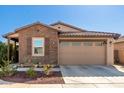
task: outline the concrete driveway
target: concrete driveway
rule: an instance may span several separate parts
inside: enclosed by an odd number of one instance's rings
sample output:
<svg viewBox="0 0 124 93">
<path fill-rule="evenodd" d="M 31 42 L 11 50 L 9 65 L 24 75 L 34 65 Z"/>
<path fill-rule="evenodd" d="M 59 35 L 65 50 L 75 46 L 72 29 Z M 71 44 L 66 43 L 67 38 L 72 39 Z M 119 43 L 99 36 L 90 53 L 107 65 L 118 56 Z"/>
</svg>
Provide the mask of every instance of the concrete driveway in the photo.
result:
<svg viewBox="0 0 124 93">
<path fill-rule="evenodd" d="M 64 79 L 65 83 L 88 83 L 92 84 L 90 83 L 95 84 L 124 84 L 124 68 L 123 66 L 119 66 L 115 65 L 113 66 L 109 66 L 93 65 L 81 65 L 83 66 L 79 65 L 81 66 L 60 66 L 60 67 L 62 74 L 62 75 Z"/>
</svg>

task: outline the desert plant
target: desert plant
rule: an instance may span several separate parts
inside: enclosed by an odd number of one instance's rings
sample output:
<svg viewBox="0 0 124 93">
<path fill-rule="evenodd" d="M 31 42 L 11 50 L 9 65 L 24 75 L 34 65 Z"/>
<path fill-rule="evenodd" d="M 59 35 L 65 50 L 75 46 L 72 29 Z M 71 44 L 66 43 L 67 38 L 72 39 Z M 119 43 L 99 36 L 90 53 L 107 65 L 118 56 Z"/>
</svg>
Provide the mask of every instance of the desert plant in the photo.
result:
<svg viewBox="0 0 124 93">
<path fill-rule="evenodd" d="M 11 62 L 12 61 L 6 60 L 2 60 L 4 64 L 5 65 L 1 65 L 1 69 L 0 74 L 2 76 L 10 76 L 14 75 L 17 71 L 17 66 L 12 65 Z"/>
<path fill-rule="evenodd" d="M 43 66 L 43 70 L 44 74 L 48 76 L 49 75 L 50 75 L 51 70 L 53 67 L 54 66 L 50 64 L 46 64 L 44 65 Z"/>
<path fill-rule="evenodd" d="M 35 70 L 33 69 L 35 68 L 30 67 L 26 72 L 27 76 L 31 78 L 33 78 L 37 76 L 37 74 Z"/>
</svg>

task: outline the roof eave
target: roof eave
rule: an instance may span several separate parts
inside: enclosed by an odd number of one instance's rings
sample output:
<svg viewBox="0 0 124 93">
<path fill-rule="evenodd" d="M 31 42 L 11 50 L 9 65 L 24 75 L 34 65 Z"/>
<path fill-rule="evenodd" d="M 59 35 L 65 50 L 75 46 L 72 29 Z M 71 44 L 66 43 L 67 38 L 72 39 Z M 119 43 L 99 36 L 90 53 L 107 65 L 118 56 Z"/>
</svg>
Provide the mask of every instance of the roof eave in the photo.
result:
<svg viewBox="0 0 124 93">
<path fill-rule="evenodd" d="M 118 39 L 120 35 L 81 35 L 77 34 L 79 35 L 74 34 L 76 35 L 72 34 L 73 35 L 69 34 L 59 34 L 59 36 L 68 37 L 83 37 L 81 36 L 86 37 L 110 37 L 116 39 Z"/>
<path fill-rule="evenodd" d="M 10 32 L 1 36 L 4 38 L 6 38 L 10 35 L 14 34 L 16 32 Z"/>
</svg>

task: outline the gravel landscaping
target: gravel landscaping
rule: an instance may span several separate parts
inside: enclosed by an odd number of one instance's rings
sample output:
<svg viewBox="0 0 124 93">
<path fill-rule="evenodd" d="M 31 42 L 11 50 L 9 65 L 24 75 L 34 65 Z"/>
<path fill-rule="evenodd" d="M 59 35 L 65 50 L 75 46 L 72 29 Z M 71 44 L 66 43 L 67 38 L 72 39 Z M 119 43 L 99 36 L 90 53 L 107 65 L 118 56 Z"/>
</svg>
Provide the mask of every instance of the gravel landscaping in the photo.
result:
<svg viewBox="0 0 124 93">
<path fill-rule="evenodd" d="M 35 72 L 37 73 L 37 76 L 33 78 L 29 78 L 26 73 L 25 71 L 18 71 L 15 75 L 6 77 L 2 77 L 1 79 L 6 81 L 20 83 L 35 84 L 64 84 L 64 79 L 63 81 L 62 75 L 60 71 L 54 71 L 48 76 L 47 76 L 41 72 L 39 71 Z"/>
</svg>

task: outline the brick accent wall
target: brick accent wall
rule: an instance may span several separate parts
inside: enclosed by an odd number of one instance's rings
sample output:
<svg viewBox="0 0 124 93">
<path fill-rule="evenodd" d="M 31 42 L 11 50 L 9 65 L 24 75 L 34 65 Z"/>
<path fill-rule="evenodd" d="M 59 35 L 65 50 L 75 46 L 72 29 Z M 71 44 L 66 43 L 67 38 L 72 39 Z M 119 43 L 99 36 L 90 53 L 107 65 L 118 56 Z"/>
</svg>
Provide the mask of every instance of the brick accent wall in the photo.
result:
<svg viewBox="0 0 124 93">
<path fill-rule="evenodd" d="M 23 29 L 17 33 L 19 33 L 19 63 L 24 63 L 28 58 L 28 63 L 32 62 L 32 60 L 38 62 L 40 62 L 42 64 L 48 63 L 52 63 L 57 64 L 58 58 L 58 33 L 57 31 L 41 25 L 36 24 L 38 25 L 35 25 L 31 27 L 25 28 L 27 29 Z M 32 56 L 32 37 L 44 37 L 45 39 L 45 56 Z"/>
</svg>

